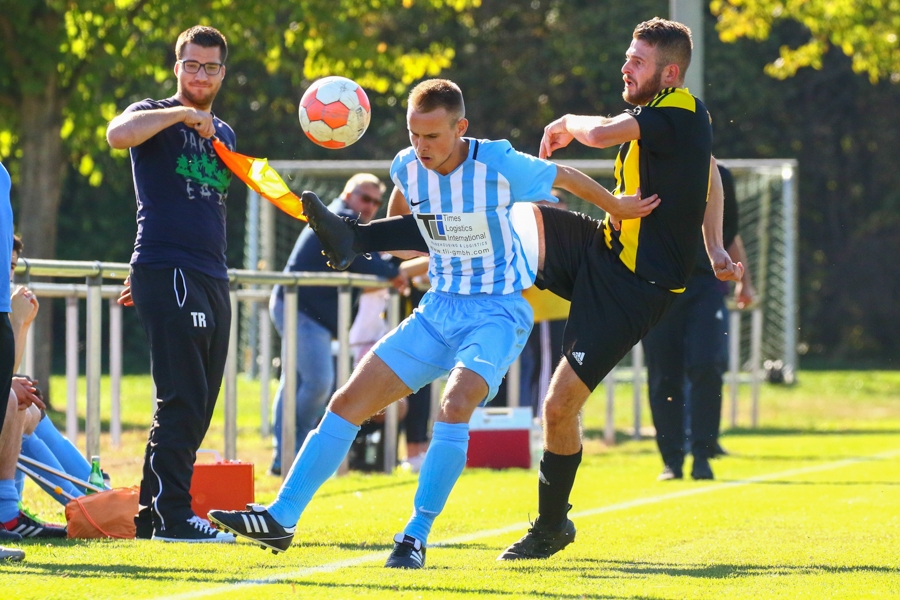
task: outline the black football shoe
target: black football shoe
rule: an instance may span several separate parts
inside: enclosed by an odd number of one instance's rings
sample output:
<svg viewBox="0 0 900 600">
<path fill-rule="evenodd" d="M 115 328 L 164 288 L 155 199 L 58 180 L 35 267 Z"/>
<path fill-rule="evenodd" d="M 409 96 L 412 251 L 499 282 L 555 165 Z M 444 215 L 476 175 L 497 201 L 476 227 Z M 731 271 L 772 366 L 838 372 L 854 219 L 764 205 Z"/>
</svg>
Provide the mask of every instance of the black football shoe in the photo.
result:
<svg viewBox="0 0 900 600">
<path fill-rule="evenodd" d="M 498 557 L 497 561 L 532 559 L 545 559 L 560 551 L 575 540 L 576 528 L 571 520 L 567 519 L 564 527 L 560 530 L 547 529 L 540 527 L 538 521 L 534 522 L 526 535 L 509 547 Z"/>
<path fill-rule="evenodd" d="M 356 221 L 344 218 L 330 211 L 321 201 L 316 194 L 310 191 L 304 191 L 300 197 L 304 215 L 323 247 L 323 253 L 328 259 L 329 266 L 336 270 L 342 271 L 347 269 L 359 253 L 354 250 L 355 231 Z"/>
<path fill-rule="evenodd" d="M 30 516 L 24 512 L 20 511 L 17 517 L 5 523 L 0 523 L 0 529 L 19 535 L 23 538 L 67 538 L 67 527 L 40 522 Z M 14 538 L 7 537 L 7 541 Z"/>
<path fill-rule="evenodd" d="M 714 480 L 714 475 L 709 460 L 704 456 L 700 455 L 700 456 L 695 455 L 692 466 L 691 477 L 695 480 Z"/>
<path fill-rule="evenodd" d="M 259 545 L 264 549 L 268 548 L 276 554 L 287 550 L 291 544 L 296 527 L 283 527 L 270 515 L 264 506 L 257 504 L 247 504 L 247 511 L 237 511 L 211 510 L 208 515 L 210 520 L 218 525 L 223 531 L 230 532 L 239 537 L 247 539 Z"/>
<path fill-rule="evenodd" d="M 408 569 L 420 569 L 424 567 L 425 563 L 425 559 L 426 549 L 418 539 L 409 536 L 402 533 L 397 533 L 394 538 L 395 545 L 388 559 L 385 564 L 385 568 Z"/>
</svg>

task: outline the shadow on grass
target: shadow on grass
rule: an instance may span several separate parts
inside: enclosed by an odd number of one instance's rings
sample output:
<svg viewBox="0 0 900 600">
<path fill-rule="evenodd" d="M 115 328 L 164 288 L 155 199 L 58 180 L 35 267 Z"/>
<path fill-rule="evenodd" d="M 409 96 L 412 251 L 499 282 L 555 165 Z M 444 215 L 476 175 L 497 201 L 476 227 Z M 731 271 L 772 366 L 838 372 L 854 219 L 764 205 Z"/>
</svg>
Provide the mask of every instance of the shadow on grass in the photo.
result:
<svg viewBox="0 0 900 600">
<path fill-rule="evenodd" d="M 159 567 L 121 563 L 67 563 L 61 566 L 58 562 L 41 562 L 33 560 L 29 557 L 23 565 L 29 573 L 39 575 L 44 573 L 48 576 L 73 578 L 126 577 L 132 580 L 144 579 L 149 580 L 170 581 L 174 579 L 181 581 L 193 581 L 203 583 L 217 582 L 226 583 L 236 583 L 246 579 L 241 577 L 222 577 L 222 568 L 203 568 L 195 566 L 177 567 Z"/>
<path fill-rule="evenodd" d="M 843 436 L 876 435 L 880 434 L 887 435 L 895 435 L 900 433 L 899 429 L 858 428 L 843 430 L 829 430 L 810 428 L 772 427 L 744 428 L 743 427 L 729 429 L 722 435 L 723 439 L 727 439 L 727 437 L 752 436 L 798 436 L 802 435 L 817 436 Z"/>
<path fill-rule="evenodd" d="M 624 562 L 608 560 L 579 558 L 567 561 L 563 567 L 568 570 L 578 571 L 583 577 L 585 567 L 607 569 L 630 575 L 663 575 L 675 577 L 686 577 L 708 579 L 720 579 L 740 577 L 766 577 L 788 575 L 830 574 L 839 575 L 857 573 L 897 573 L 896 569 L 888 566 L 872 565 L 839 566 L 818 564 L 790 566 L 782 565 L 702 564 L 677 564 Z"/>
<path fill-rule="evenodd" d="M 281 583 L 289 583 L 298 588 L 306 587 L 311 588 L 332 588 L 336 596 L 342 597 L 351 590 L 363 589 L 372 592 L 387 592 L 393 594 L 407 592 L 427 592 L 438 597 L 443 594 L 467 594 L 497 597 L 534 598 L 545 598 L 615 600 L 657 600 L 662 597 L 642 595 L 617 595 L 597 593 L 585 593 L 563 594 L 556 591 L 544 591 L 537 589 L 524 590 L 520 588 L 514 590 L 483 586 L 430 586 L 426 583 L 405 585 L 393 584 L 317 582 L 287 579 Z M 426 567 L 429 571 L 437 570 L 431 567 Z M 438 570 L 444 571 L 451 568 L 447 567 Z"/>
<path fill-rule="evenodd" d="M 294 545 L 304 548 L 338 548 L 342 550 L 353 551 L 384 552 L 386 558 L 389 551 L 393 549 L 393 541 L 376 543 L 364 542 L 358 543 L 323 541 L 301 539 L 294 541 Z"/>
<path fill-rule="evenodd" d="M 896 481 L 796 481 L 774 480 L 765 480 L 761 481 L 754 481 L 751 485 L 771 485 L 794 486 L 900 486 L 900 482 Z M 717 481 L 724 483 L 734 482 L 735 483 L 743 483 L 747 480 L 737 479 L 718 479 Z"/>
</svg>

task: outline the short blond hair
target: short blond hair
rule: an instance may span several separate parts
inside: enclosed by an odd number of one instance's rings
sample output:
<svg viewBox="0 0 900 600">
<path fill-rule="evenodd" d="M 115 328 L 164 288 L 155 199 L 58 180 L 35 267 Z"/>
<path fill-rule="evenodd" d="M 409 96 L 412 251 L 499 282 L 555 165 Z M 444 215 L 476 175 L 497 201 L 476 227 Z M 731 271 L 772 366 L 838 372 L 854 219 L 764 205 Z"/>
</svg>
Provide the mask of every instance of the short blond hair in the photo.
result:
<svg viewBox="0 0 900 600">
<path fill-rule="evenodd" d="M 386 185 L 376 176 L 370 173 L 358 173 L 349 178 L 341 194 L 342 197 L 347 197 L 357 189 L 360 185 L 367 184 L 371 184 L 377 186 L 382 195 L 386 190 Z"/>
<path fill-rule="evenodd" d="M 679 68 L 682 81 L 691 61 L 693 44 L 691 30 L 682 23 L 656 17 L 637 25 L 633 33 L 633 39 L 643 41 L 657 50 L 657 68 L 661 68 L 669 64 L 676 64 Z"/>
<path fill-rule="evenodd" d="M 431 79 L 422 82 L 415 86 L 410 93 L 408 101 L 409 108 L 418 112 L 428 113 L 443 107 L 456 121 L 465 117 L 465 106 L 462 93 L 458 85 L 448 79 Z"/>
</svg>

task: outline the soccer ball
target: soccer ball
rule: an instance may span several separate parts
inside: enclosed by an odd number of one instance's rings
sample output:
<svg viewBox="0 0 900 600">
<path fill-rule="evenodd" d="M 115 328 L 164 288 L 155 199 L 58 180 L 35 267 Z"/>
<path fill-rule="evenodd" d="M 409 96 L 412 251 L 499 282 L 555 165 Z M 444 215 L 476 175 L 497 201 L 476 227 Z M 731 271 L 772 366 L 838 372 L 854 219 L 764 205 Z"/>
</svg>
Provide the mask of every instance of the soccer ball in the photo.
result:
<svg viewBox="0 0 900 600">
<path fill-rule="evenodd" d="M 299 116 L 301 127 L 309 139 L 323 147 L 333 149 L 343 148 L 356 142 L 365 133 L 370 121 L 370 103 L 362 87 L 352 80 L 337 75 L 317 80 L 307 89 L 300 101 Z"/>
</svg>

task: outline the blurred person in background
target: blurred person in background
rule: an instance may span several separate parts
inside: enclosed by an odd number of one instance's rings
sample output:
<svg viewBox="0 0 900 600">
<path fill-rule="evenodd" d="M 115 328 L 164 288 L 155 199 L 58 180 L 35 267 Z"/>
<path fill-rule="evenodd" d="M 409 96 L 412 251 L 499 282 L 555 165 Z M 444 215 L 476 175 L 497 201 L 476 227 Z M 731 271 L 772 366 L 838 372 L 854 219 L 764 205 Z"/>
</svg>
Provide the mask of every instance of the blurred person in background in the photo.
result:
<svg viewBox="0 0 900 600">
<path fill-rule="evenodd" d="M 338 334 L 338 288 L 333 286 L 306 286 L 298 288 L 296 371 L 297 369 L 295 455 L 308 435 L 318 424 L 335 384 L 335 366 L 330 344 Z M 374 217 L 382 204 L 385 185 L 376 176 L 366 173 L 357 173 L 348 179 L 341 194 L 328 207 L 333 213 L 366 223 Z M 298 237 L 283 272 L 330 272 L 321 244 L 311 228 L 306 226 Z M 374 253 L 369 261 L 364 257 L 357 258 L 349 268 L 351 272 L 374 275 L 390 280 L 397 289 L 406 289 L 408 281 L 398 267 Z M 282 417 L 282 404 L 285 382 L 283 369 L 273 404 L 273 428 L 274 455 L 268 473 L 281 476 L 283 459 L 281 455 Z M 284 329 L 284 287 L 276 284 L 271 293 L 269 307 L 273 323 L 282 339 L 282 368 L 286 351 Z M 286 461 L 292 464 L 294 456 L 289 456 Z"/>
<path fill-rule="evenodd" d="M 691 476 L 697 480 L 709 480 L 715 478 L 708 459 L 714 458 L 721 449 L 718 440 L 721 413 L 723 376 L 728 364 L 728 313 L 725 303 L 728 284 L 716 278 L 705 252 L 701 248 L 683 293 L 679 294 L 665 315 L 643 339 L 648 378 L 649 397 L 657 444 L 665 466 L 658 480 L 682 479 L 686 445 L 686 419 L 690 434 L 690 446 L 693 457 Z M 744 264 L 743 278 L 735 284 L 735 302 L 742 309 L 753 302 L 755 294 L 742 241 L 738 233 L 738 210 L 734 180 L 730 171 L 719 164 L 724 194 L 723 227 L 723 243 L 732 260 Z"/>
</svg>

